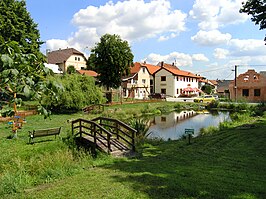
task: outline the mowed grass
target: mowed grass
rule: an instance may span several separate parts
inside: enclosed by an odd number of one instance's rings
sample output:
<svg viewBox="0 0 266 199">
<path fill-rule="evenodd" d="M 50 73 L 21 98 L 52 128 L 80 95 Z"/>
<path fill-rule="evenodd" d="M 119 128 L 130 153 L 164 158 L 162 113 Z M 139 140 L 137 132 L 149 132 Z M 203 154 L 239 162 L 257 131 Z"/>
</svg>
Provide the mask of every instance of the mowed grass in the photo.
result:
<svg viewBox="0 0 266 199">
<path fill-rule="evenodd" d="M 165 142 L 155 141 L 146 143 L 142 149 L 142 155 L 135 158 L 114 158 L 104 155 L 100 155 L 95 159 L 84 153 L 71 150 L 62 140 L 51 138 L 41 138 L 35 145 L 28 145 L 27 131 L 36 128 L 43 128 L 63 126 L 63 139 L 70 130 L 70 124 L 66 121 L 80 117 L 95 117 L 95 115 L 85 115 L 79 113 L 72 115 L 55 115 L 49 120 L 45 120 L 40 116 L 32 116 L 27 118 L 28 122 L 19 133 L 19 138 L 15 140 L 6 139 L 9 130 L 6 124 L 0 124 L 0 155 L 1 159 L 0 166 L 0 198 L 156 198 L 251 198 L 266 198 L 266 119 L 254 120 L 257 127 L 249 129 L 239 129 L 232 125 L 225 130 L 193 139 L 191 145 L 187 145 L 187 140 L 171 141 Z"/>
</svg>

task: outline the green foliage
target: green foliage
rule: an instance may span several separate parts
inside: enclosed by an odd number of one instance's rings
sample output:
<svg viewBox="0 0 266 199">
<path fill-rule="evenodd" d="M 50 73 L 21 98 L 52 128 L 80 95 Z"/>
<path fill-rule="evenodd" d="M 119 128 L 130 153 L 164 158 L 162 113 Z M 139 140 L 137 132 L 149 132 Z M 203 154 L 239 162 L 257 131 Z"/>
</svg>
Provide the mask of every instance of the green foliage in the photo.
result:
<svg viewBox="0 0 266 199">
<path fill-rule="evenodd" d="M 67 67 L 67 74 L 72 74 L 76 73 L 76 70 L 74 66 L 72 65 L 71 65 Z"/>
<path fill-rule="evenodd" d="M 67 74 L 62 76 L 49 77 L 49 81 L 53 82 L 57 82 L 57 84 L 62 85 L 63 89 L 59 92 L 57 96 L 46 95 L 42 101 L 42 105 L 55 112 L 64 112 L 75 111 L 73 112 L 79 111 L 86 106 L 93 104 L 100 104 L 105 102 L 103 95 L 100 88 L 96 86 L 93 78 L 86 76 L 77 74 L 73 74 L 69 75 Z"/>
<path fill-rule="evenodd" d="M 207 104 L 207 109 L 210 110 L 214 108 L 217 108 L 219 105 L 219 101 L 215 100 L 216 101 L 213 101 Z"/>
<path fill-rule="evenodd" d="M 176 103 L 174 106 L 174 107 L 176 111 L 180 111 L 181 109 L 181 104 L 180 103 Z"/>
<path fill-rule="evenodd" d="M 210 127 L 202 128 L 200 130 L 200 135 L 206 135 L 216 133 L 219 131 L 219 127 L 212 126 L 208 126 Z"/>
<path fill-rule="evenodd" d="M 257 25 L 260 25 L 260 29 L 265 29 L 266 27 L 266 15 L 265 10 L 266 4 L 265 0 L 249 0 L 245 2 L 244 1 L 242 7 L 240 10 L 241 13 L 247 13 L 247 14 L 252 16 L 251 20 Z"/>
<path fill-rule="evenodd" d="M 40 59 L 44 60 L 44 55 L 39 51 L 41 44 L 44 44 L 40 40 L 40 36 L 39 31 L 37 28 L 37 24 L 34 22 L 26 8 L 26 1 L 24 0 L 21 1 L 17 0 L 1 0 L 0 3 L 0 46 L 6 42 L 16 41 L 20 46 L 21 52 L 24 54 L 33 54 Z M 5 54 L 6 52 L 4 48 L 0 48 L 0 53 Z"/>
<path fill-rule="evenodd" d="M 144 143 L 146 139 L 149 135 L 148 133 L 147 133 L 149 129 L 149 126 L 148 121 L 150 121 L 143 118 L 139 119 L 140 118 L 133 118 L 130 122 L 131 127 L 137 130 L 137 138 L 136 143 L 140 146 L 136 148 L 139 149 L 140 149 L 139 147 L 144 144 Z"/>
<path fill-rule="evenodd" d="M 47 82 L 46 77 L 50 71 L 46 68 L 44 66 L 41 60 L 33 54 L 24 54 L 20 51 L 20 47 L 17 43 L 13 41 L 9 43 L 8 42 L 0 45 L 0 49 L 5 49 L 6 53 L 4 54 L 0 54 L 0 83 L 2 96 L 3 95 L 7 96 L 9 104 L 15 104 L 20 105 L 22 101 L 22 97 L 29 99 L 34 99 L 40 101 L 43 94 L 50 95 L 56 95 L 57 89 L 58 91 L 58 86 L 54 85 L 53 82 Z M 45 108 L 40 108 L 43 112 L 46 117 L 49 112 L 44 109 Z"/>
<path fill-rule="evenodd" d="M 261 103 L 255 106 L 251 107 L 251 112 L 252 116 L 263 116 L 266 112 L 266 105 L 265 103 Z"/>
<path fill-rule="evenodd" d="M 91 54 L 89 60 L 90 65 L 95 67 L 95 71 L 100 74 L 99 79 L 102 85 L 106 86 L 108 90 L 110 87 L 117 88 L 121 85 L 121 80 L 122 76 L 126 75 L 130 72 L 130 68 L 133 64 L 133 55 L 131 51 L 130 47 L 127 41 L 122 40 L 119 35 L 114 35 L 106 34 L 101 37 L 99 44 L 98 42 L 95 47 L 91 50 Z"/>
<path fill-rule="evenodd" d="M 212 93 L 213 86 L 209 85 L 206 85 L 202 86 L 201 90 L 205 93 L 210 94 Z"/>
</svg>

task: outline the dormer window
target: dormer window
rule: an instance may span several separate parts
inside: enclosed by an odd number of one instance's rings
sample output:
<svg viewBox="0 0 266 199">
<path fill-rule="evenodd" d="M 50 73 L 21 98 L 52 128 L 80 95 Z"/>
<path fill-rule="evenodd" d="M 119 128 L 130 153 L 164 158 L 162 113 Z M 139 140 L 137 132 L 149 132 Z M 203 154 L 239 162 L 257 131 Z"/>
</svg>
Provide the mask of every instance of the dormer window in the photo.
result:
<svg viewBox="0 0 266 199">
<path fill-rule="evenodd" d="M 258 76 L 256 75 L 255 74 L 253 78 L 255 79 L 253 80 L 258 80 Z"/>
<path fill-rule="evenodd" d="M 244 78 L 244 80 L 246 83 L 249 79 L 249 76 L 247 74 Z"/>
<path fill-rule="evenodd" d="M 144 74 L 145 72 L 145 68 L 143 66 L 142 71 Z"/>
</svg>

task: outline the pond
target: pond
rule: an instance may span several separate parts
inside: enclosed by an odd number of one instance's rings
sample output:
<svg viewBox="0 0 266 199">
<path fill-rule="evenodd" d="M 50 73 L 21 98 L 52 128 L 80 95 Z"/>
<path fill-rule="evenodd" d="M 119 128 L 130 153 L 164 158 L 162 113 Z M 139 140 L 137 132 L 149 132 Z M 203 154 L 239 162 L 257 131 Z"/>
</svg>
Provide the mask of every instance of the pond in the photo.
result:
<svg viewBox="0 0 266 199">
<path fill-rule="evenodd" d="M 184 135 L 185 129 L 189 128 L 190 129 L 194 129 L 194 133 L 193 137 L 198 136 L 201 128 L 212 126 L 218 126 L 222 122 L 230 120 L 229 112 L 211 112 L 213 113 L 207 111 L 197 112 L 190 110 L 189 111 L 173 112 L 169 114 L 165 115 L 156 116 L 150 119 L 150 127 L 148 131 L 148 138 L 159 138 L 163 140 L 170 140 L 168 139 L 175 140 L 180 139 Z"/>
</svg>

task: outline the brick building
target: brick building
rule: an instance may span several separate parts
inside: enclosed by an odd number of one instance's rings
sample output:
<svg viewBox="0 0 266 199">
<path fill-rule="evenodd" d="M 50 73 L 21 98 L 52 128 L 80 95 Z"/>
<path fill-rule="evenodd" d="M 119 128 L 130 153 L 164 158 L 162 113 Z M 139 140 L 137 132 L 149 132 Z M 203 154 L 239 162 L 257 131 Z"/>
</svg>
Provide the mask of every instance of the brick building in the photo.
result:
<svg viewBox="0 0 266 199">
<path fill-rule="evenodd" d="M 236 90 L 235 87 L 235 82 L 234 80 L 230 82 L 229 89 L 230 95 L 230 99 L 235 100 L 235 99 L 240 100 L 245 100 L 248 102 L 266 102 L 266 76 L 265 72 L 262 72 L 258 73 L 254 71 L 256 70 L 248 70 L 248 71 L 244 73 L 239 75 L 236 79 Z M 236 97 L 235 95 L 236 92 Z"/>
</svg>

